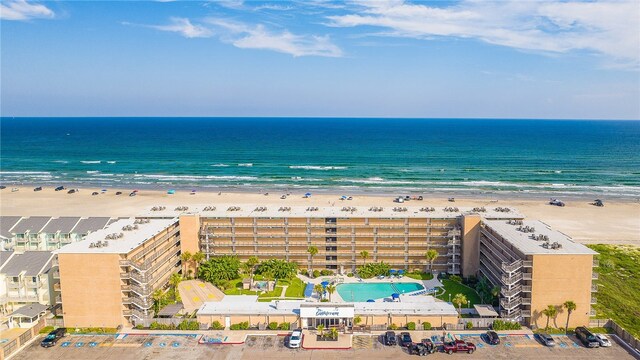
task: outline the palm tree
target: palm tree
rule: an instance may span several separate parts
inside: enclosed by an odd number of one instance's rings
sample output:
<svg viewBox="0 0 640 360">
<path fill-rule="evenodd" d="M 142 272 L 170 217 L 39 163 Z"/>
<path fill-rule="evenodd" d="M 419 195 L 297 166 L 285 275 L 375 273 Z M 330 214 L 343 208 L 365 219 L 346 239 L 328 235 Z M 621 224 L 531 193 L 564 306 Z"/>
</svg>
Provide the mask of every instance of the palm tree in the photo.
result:
<svg viewBox="0 0 640 360">
<path fill-rule="evenodd" d="M 499 285 L 495 285 L 491 290 L 491 294 L 493 297 L 493 299 L 495 299 L 499 296 L 501 289 Z M 492 302 L 493 304 L 493 301 Z"/>
<path fill-rule="evenodd" d="M 179 283 L 183 280 L 183 277 L 178 273 L 173 273 L 169 279 L 169 283 L 173 291 L 174 296 L 173 296 L 175 301 L 177 298 L 177 287 Z"/>
<path fill-rule="evenodd" d="M 424 256 L 429 264 L 429 270 L 432 271 L 433 263 L 438 256 L 439 255 L 437 251 L 433 249 L 431 249 L 426 252 Z"/>
<path fill-rule="evenodd" d="M 256 267 L 259 263 L 260 262 L 258 257 L 256 256 L 252 256 L 247 259 L 247 260 L 244 265 L 246 265 L 247 268 L 250 276 L 250 280 L 252 284 L 253 282 L 253 277 L 255 270 L 256 272 Z"/>
<path fill-rule="evenodd" d="M 331 301 L 332 294 L 336 291 L 336 286 L 334 285 L 328 285 L 326 288 L 326 290 L 329 295 L 329 301 Z"/>
<path fill-rule="evenodd" d="M 567 308 L 567 319 L 565 329 L 566 333 L 568 334 L 569 319 L 570 319 L 571 314 L 575 309 L 576 311 L 577 306 L 575 302 L 571 300 L 570 300 L 563 302 L 563 306 L 566 310 Z"/>
<path fill-rule="evenodd" d="M 455 295 L 452 301 L 453 303 L 458 305 L 460 313 L 460 317 L 462 315 L 461 310 L 461 305 L 467 303 L 468 301 L 467 297 L 463 294 L 461 293 L 459 293 Z"/>
<path fill-rule="evenodd" d="M 312 278 L 312 276 L 311 272 L 313 271 L 313 258 L 316 254 L 317 256 L 318 251 L 317 247 L 313 246 L 309 246 L 311 247 L 308 247 L 307 251 L 310 255 L 310 274 Z"/>
<path fill-rule="evenodd" d="M 320 337 L 321 336 L 323 335 L 324 327 L 324 325 L 320 324 L 316 327 L 317 333 Z"/>
<path fill-rule="evenodd" d="M 192 254 L 188 251 L 186 251 L 181 254 L 181 262 L 183 266 L 183 271 L 182 271 L 186 276 L 187 271 L 187 267 L 192 258 Z"/>
<path fill-rule="evenodd" d="M 194 272 L 197 274 L 199 266 L 205 258 L 205 254 L 203 252 L 199 251 L 198 251 L 191 256 L 191 260 L 194 264 L 195 265 Z"/>
<path fill-rule="evenodd" d="M 321 300 L 323 296 L 324 289 L 322 285 L 320 284 L 316 284 L 314 287 L 314 291 L 318 294 L 318 298 Z"/>
<path fill-rule="evenodd" d="M 555 317 L 557 315 L 558 309 L 554 306 L 552 305 L 548 305 L 546 309 L 542 310 L 542 314 L 546 316 L 547 318 L 546 326 L 545 329 L 548 329 L 549 325 L 549 321 L 551 317 Z"/>
<path fill-rule="evenodd" d="M 364 250 L 360 252 L 360 256 L 363 260 L 363 266 L 366 265 L 366 261 L 369 257 L 369 255 L 368 251 Z"/>
<path fill-rule="evenodd" d="M 154 308 L 156 315 L 159 311 L 160 303 L 164 301 L 165 293 L 160 289 L 156 289 L 152 294 L 152 298 L 154 301 Z"/>
</svg>

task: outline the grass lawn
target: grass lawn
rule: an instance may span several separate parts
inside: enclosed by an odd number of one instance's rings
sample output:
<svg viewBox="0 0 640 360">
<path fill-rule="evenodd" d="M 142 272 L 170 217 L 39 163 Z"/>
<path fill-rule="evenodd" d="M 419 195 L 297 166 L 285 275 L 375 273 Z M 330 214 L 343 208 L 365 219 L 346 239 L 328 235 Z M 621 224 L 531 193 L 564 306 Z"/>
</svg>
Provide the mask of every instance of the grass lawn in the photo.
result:
<svg viewBox="0 0 640 360">
<path fill-rule="evenodd" d="M 597 299 L 597 303 L 593 305 L 597 318 L 610 318 L 636 337 L 640 337 L 640 280 L 640 248 L 631 246 L 617 245 L 587 245 L 592 249 L 600 253 L 599 260 L 599 266 L 593 270 L 599 273 Z"/>
<path fill-rule="evenodd" d="M 449 301 L 449 294 L 451 294 L 451 299 L 452 301 L 456 294 L 461 293 L 465 295 L 470 302 L 470 306 L 473 306 L 475 304 L 480 304 L 482 303 L 479 296 L 475 291 L 475 290 L 460 283 L 455 282 L 448 279 L 444 279 L 440 282 L 442 282 L 446 291 L 442 294 L 437 296 L 437 298 L 445 301 Z M 468 306 L 464 303 L 462 306 L 464 308 Z"/>
<path fill-rule="evenodd" d="M 410 278 L 418 280 L 429 280 L 433 279 L 433 275 L 434 274 L 421 272 L 422 273 L 405 273 L 404 275 Z"/>
<path fill-rule="evenodd" d="M 259 295 L 260 298 L 271 298 L 278 297 L 281 295 L 283 287 L 281 286 L 276 286 L 273 291 L 267 292 L 261 292 Z"/>
<path fill-rule="evenodd" d="M 286 297 L 298 297 L 302 298 L 304 295 L 304 290 L 306 286 L 306 285 L 303 281 L 296 277 L 290 281 L 290 283 L 285 294 Z"/>
</svg>

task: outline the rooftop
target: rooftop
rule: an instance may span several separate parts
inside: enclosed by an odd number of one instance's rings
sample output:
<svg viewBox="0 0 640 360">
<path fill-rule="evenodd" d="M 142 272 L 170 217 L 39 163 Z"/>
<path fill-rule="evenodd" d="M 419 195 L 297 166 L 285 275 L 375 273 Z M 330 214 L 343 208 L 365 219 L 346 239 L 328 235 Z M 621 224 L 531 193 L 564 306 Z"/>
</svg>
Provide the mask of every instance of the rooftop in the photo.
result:
<svg viewBox="0 0 640 360">
<path fill-rule="evenodd" d="M 62 217 L 58 218 L 51 219 L 41 232 L 48 233 L 55 233 L 59 232 L 63 234 L 69 234 L 80 220 L 80 217 Z"/>
<path fill-rule="evenodd" d="M 126 254 L 130 252 L 171 225 L 176 223 L 178 219 L 155 219 L 151 220 L 147 223 L 139 223 L 133 218 L 129 218 L 116 221 L 107 227 L 89 234 L 84 240 L 69 244 L 56 251 L 57 254 L 74 253 L 93 253 L 116 254 Z M 112 234 L 123 234 L 120 238 L 110 239 Z M 137 229 L 127 230 L 122 229 L 127 226 L 137 227 Z M 99 241 L 102 246 L 95 246 Z M 105 242 L 108 245 L 104 246 Z"/>
<path fill-rule="evenodd" d="M 573 241 L 569 236 L 561 232 L 552 229 L 546 224 L 540 221 L 534 220 L 523 220 L 516 223 L 504 220 L 486 220 L 482 222 L 488 227 L 492 229 L 498 234 L 509 241 L 512 245 L 525 255 L 548 254 L 573 254 L 598 255 L 596 252 L 583 245 Z M 548 238 L 548 244 L 558 243 L 561 247 L 555 249 L 542 247 L 546 243 Z M 536 229 L 532 232 L 526 232 L 518 230 L 520 228 L 527 228 L 532 229 Z M 532 237 L 537 237 L 542 235 L 542 238 L 546 237 L 545 240 L 537 240 Z"/>
<path fill-rule="evenodd" d="M 81 219 L 74 228 L 72 232 L 77 234 L 84 235 L 90 232 L 93 232 L 104 228 L 111 219 L 108 217 L 91 217 L 89 218 Z"/>
<path fill-rule="evenodd" d="M 32 303 L 34 304 L 29 304 L 21 307 L 9 315 L 11 317 L 17 317 L 34 318 L 41 314 L 46 313 L 48 306 L 37 303 Z"/>
<path fill-rule="evenodd" d="M 279 218 L 283 217 L 322 218 L 352 218 L 356 217 L 379 218 L 455 218 L 461 215 L 476 213 L 487 219 L 520 219 L 525 218 L 515 208 L 508 211 L 499 211 L 505 208 L 491 206 L 479 212 L 477 208 L 464 207 L 458 208 L 453 206 L 445 207 L 433 207 L 425 203 L 420 206 L 408 206 L 404 204 L 395 204 L 391 206 L 380 207 L 362 206 L 352 206 L 346 201 L 339 201 L 333 206 L 286 206 L 273 203 L 269 204 L 222 204 L 200 205 L 186 207 L 164 206 L 158 206 L 151 208 L 139 215 L 140 217 L 159 218 L 173 218 L 181 215 L 198 214 L 203 217 L 268 217 Z M 400 209 L 403 211 L 394 211 L 394 209 Z"/>
<path fill-rule="evenodd" d="M 50 269 L 53 255 L 51 251 L 27 251 L 23 253 L 16 253 L 11 257 L 6 262 L 0 269 L 0 273 L 6 274 L 6 276 L 14 277 L 19 275 L 24 272 L 26 276 L 35 276 L 44 273 Z"/>
<path fill-rule="evenodd" d="M 21 216 L 0 216 L 0 237 L 7 239 L 12 237 L 12 235 L 10 231 L 22 218 Z"/>
<path fill-rule="evenodd" d="M 37 233 L 44 228 L 51 218 L 49 217 L 36 216 L 24 218 L 11 229 L 11 233 L 16 234 L 23 234 L 27 232 L 33 233 Z"/>
</svg>

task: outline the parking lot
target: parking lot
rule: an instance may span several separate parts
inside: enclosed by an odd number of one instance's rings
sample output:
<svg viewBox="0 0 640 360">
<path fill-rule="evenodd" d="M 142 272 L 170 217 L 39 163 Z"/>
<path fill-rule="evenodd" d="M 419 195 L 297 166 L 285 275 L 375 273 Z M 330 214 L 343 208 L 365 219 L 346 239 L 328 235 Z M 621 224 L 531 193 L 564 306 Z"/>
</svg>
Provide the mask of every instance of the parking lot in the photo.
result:
<svg viewBox="0 0 640 360">
<path fill-rule="evenodd" d="M 352 358 L 385 359 L 410 356 L 399 347 L 387 347 L 382 345 L 377 336 L 355 335 L 352 342 L 353 348 L 349 350 L 321 350 L 287 349 L 286 337 L 271 335 L 249 335 L 243 345 L 209 345 L 199 344 L 200 335 L 128 335 L 117 338 L 113 336 L 66 336 L 54 347 L 46 349 L 39 346 L 41 337 L 16 355 L 13 359 L 22 360 L 44 359 L 61 360 L 90 359 L 94 360 L 109 359 L 127 360 L 186 359 L 285 359 L 337 359 Z M 608 359 L 622 360 L 633 358 L 625 349 L 615 342 L 611 348 L 587 349 L 578 344 L 575 338 L 564 336 L 555 336 L 558 345 L 553 348 L 544 347 L 528 335 L 500 336 L 501 344 L 496 346 L 489 345 L 477 335 L 457 335 L 461 339 L 475 343 L 478 350 L 471 355 L 467 354 L 448 355 L 440 353 L 428 356 L 445 359 L 451 356 L 456 357 L 474 359 Z"/>
</svg>

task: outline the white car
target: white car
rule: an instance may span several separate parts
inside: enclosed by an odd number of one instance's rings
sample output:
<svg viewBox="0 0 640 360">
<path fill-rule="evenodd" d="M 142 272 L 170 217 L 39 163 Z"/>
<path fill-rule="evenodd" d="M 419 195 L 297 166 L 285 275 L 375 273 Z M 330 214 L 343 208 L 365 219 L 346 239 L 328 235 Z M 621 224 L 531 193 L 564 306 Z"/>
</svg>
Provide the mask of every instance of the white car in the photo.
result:
<svg viewBox="0 0 640 360">
<path fill-rule="evenodd" d="M 289 347 L 292 348 L 299 348 L 301 344 L 302 338 L 302 331 L 301 329 L 297 329 L 292 332 L 292 333 L 289 338 Z"/>
<path fill-rule="evenodd" d="M 601 334 L 596 334 L 595 336 L 599 343 L 601 347 L 609 347 L 612 345 L 608 338 L 605 335 Z"/>
</svg>

